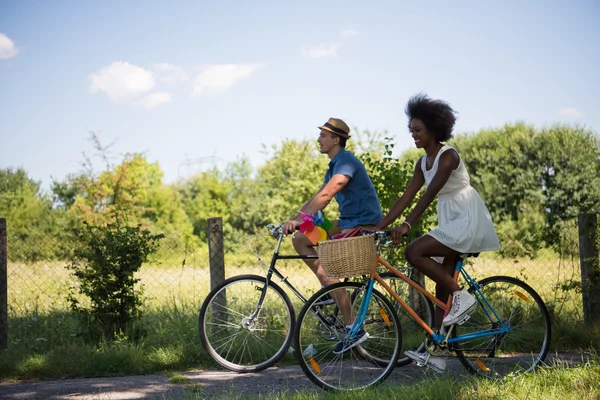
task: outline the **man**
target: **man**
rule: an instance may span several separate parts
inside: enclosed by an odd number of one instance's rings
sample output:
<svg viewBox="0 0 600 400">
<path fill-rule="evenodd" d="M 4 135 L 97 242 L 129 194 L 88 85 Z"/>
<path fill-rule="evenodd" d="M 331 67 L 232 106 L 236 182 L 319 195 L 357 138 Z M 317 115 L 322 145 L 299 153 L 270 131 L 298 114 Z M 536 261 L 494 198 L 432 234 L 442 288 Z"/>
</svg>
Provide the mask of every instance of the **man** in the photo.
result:
<svg viewBox="0 0 600 400">
<path fill-rule="evenodd" d="M 325 174 L 323 185 L 312 199 L 305 204 L 300 211 L 315 215 L 326 207 L 334 197 L 338 203 L 340 215 L 339 220 L 333 222 L 333 226 L 328 232 L 330 237 L 340 233 L 345 234 L 357 229 L 372 230 L 383 218 L 380 203 L 373 185 L 363 164 L 350 152 L 345 149 L 347 140 L 351 137 L 348 125 L 340 119 L 330 118 L 323 126 L 317 127 L 321 130 L 318 140 L 321 154 L 327 154 L 330 160 L 328 169 Z M 293 238 L 293 246 L 300 255 L 313 255 L 317 254 L 313 244 L 304 234 L 297 232 Z M 327 277 L 318 260 L 304 260 L 316 275 L 322 286 L 334 284 L 340 280 Z M 294 233 L 302 221 L 301 213 L 283 224 L 283 234 Z M 344 315 L 346 322 L 352 321 L 349 299 L 335 299 Z M 357 335 L 358 340 L 351 343 L 341 343 L 339 352 L 343 352 L 365 340 L 369 336 L 361 329 L 363 336 Z M 332 303 L 333 299 L 323 298 L 321 304 Z"/>
</svg>

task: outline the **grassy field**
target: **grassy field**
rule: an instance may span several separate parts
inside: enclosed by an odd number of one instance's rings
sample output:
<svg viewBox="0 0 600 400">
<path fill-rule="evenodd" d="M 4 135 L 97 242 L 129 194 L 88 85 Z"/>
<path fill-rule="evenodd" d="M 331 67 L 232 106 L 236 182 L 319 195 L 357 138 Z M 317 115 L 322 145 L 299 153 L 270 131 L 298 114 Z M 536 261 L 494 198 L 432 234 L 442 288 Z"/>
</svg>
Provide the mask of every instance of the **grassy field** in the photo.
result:
<svg viewBox="0 0 600 400">
<path fill-rule="evenodd" d="M 206 393 L 201 386 L 192 384 L 187 378 L 178 376 L 183 379 L 172 379 L 171 383 L 188 384 L 189 388 L 183 396 L 168 397 L 164 400 L 196 400 L 210 398 L 217 400 L 232 399 L 307 400 L 376 400 L 384 398 L 410 400 L 448 400 L 487 399 L 510 400 L 514 399 L 547 400 L 595 400 L 600 398 L 600 366 L 597 361 L 590 361 L 584 364 L 575 366 L 558 363 L 551 367 L 540 369 L 535 373 L 503 381 L 494 381 L 481 378 L 451 378 L 447 376 L 431 376 L 406 386 L 399 386 L 386 382 L 382 386 L 361 391 L 345 393 L 335 393 L 322 391 L 312 392 L 287 392 L 265 396 L 240 397 L 239 393 L 227 392 L 217 395 Z"/>
<path fill-rule="evenodd" d="M 30 264 L 9 262 L 8 276 L 9 294 L 9 347 L 0 359 L 0 378 L 57 378 L 64 377 L 122 375 L 191 368 L 216 368 L 217 366 L 204 351 L 199 340 L 197 324 L 198 309 L 209 290 L 210 274 L 206 258 L 198 257 L 171 261 L 168 265 L 146 264 L 138 274 L 144 289 L 144 316 L 137 326 L 143 337 L 135 342 L 123 340 L 112 343 L 90 343 L 86 338 L 87 327 L 81 325 L 69 311 L 66 297 L 69 287 L 74 284 L 63 262 L 41 262 Z M 552 256 L 530 260 L 495 260 L 491 258 L 474 259 L 468 269 L 476 277 L 501 274 L 519 277 L 525 280 L 540 293 L 553 312 L 554 320 L 552 350 L 599 346 L 600 330 L 581 325 L 581 295 L 574 290 L 565 292 L 556 289 L 561 283 L 579 280 L 578 260 L 565 261 Z M 308 269 L 297 262 L 281 263 L 281 270 L 300 291 L 308 295 L 320 288 L 318 282 Z M 226 277 L 247 273 L 264 274 L 264 270 L 249 254 L 226 258 Z M 269 260 L 273 241 L 262 252 Z M 302 304 L 290 294 L 297 312 Z M 287 355 L 287 362 L 294 362 Z"/>
</svg>

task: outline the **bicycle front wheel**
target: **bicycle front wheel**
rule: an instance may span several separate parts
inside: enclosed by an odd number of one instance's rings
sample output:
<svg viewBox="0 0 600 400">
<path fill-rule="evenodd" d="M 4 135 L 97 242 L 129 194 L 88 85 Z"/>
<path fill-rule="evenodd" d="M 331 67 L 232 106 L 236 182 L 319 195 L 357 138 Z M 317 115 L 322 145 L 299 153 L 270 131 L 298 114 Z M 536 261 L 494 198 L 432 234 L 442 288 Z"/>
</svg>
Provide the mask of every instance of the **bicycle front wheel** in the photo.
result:
<svg viewBox="0 0 600 400">
<path fill-rule="evenodd" d="M 373 290 L 372 294 L 359 328 L 362 332 L 354 337 L 361 339 L 351 346 L 340 345 L 352 340 L 347 325 L 352 325 L 359 314 L 359 309 L 365 297 L 367 286 L 360 283 L 344 282 L 325 287 L 320 290 L 309 299 L 300 312 L 295 330 L 294 343 L 296 357 L 305 373 L 316 385 L 327 390 L 351 390 L 362 389 L 381 382 L 389 376 L 396 364 L 402 341 L 400 324 L 394 306 L 378 290 Z M 337 304 L 332 313 L 314 305 L 326 293 L 335 299 Z"/>
<path fill-rule="evenodd" d="M 544 360 L 549 349 L 551 336 L 551 326 L 550 319 L 546 306 L 540 297 L 529 285 L 515 278 L 503 276 L 496 276 L 483 279 L 478 283 L 481 293 L 477 292 L 474 287 L 469 287 L 469 292 L 474 295 L 478 302 L 477 309 L 463 325 L 454 328 L 459 340 L 452 346 L 462 364 L 472 373 L 492 378 L 498 378 L 530 372 Z M 459 339 L 468 333 L 475 337 L 466 340 Z M 495 332 L 496 334 L 484 336 L 485 332 Z"/>
<path fill-rule="evenodd" d="M 227 369 L 238 372 L 254 372 L 263 370 L 273 365 L 284 356 L 290 345 L 294 328 L 295 316 L 293 307 L 287 294 L 277 285 L 270 281 L 267 287 L 265 278 L 257 275 L 241 275 L 228 279 L 209 293 L 200 310 L 199 319 L 199 333 L 204 347 L 214 360 Z"/>
</svg>

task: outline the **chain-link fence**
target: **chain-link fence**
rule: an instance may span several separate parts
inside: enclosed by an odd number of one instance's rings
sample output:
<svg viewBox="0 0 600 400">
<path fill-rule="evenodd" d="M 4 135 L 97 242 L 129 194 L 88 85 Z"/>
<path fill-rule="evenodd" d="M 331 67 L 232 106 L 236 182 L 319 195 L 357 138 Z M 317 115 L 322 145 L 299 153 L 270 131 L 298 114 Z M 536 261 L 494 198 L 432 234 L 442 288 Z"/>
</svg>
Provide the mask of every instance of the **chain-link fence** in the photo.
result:
<svg viewBox="0 0 600 400">
<path fill-rule="evenodd" d="M 147 310 L 171 310 L 175 308 L 197 311 L 210 289 L 227 277 L 247 273 L 264 274 L 269 265 L 275 243 L 266 230 L 263 235 L 254 235 L 247 238 L 248 246 L 233 253 L 227 251 L 223 238 L 221 218 L 215 218 L 208 221 L 209 244 L 201 243 L 197 237 L 177 232 L 165 232 L 159 249 L 136 275 L 140 279 L 139 286 L 143 291 L 143 308 Z M 25 254 L 21 246 L 45 246 L 63 249 L 59 251 L 40 251 L 36 254 L 69 254 L 64 249 L 71 245 L 67 236 L 56 237 L 29 237 L 25 240 L 8 236 L 5 253 L 2 249 L 1 240 L 6 240 L 5 231 L 0 230 L 0 259 L 6 256 L 6 264 L 0 263 L 0 286 L 6 281 L 7 292 L 0 287 L 0 305 L 5 307 L 5 312 L 0 312 L 0 334 L 10 331 L 11 320 L 57 312 L 70 312 L 68 294 L 78 285 L 70 270 L 66 267 L 70 262 L 66 259 L 33 259 L 12 256 Z M 583 312 L 581 288 L 581 267 L 577 232 L 568 239 L 561 241 L 560 245 L 537 248 L 533 251 L 515 251 L 511 254 L 501 251 L 485 253 L 478 258 L 470 259 L 468 269 L 474 277 L 479 278 L 494 275 L 505 275 L 517 277 L 529 283 L 543 298 L 554 316 L 576 320 L 583 320 Z M 308 296 L 320 288 L 317 279 L 300 260 L 279 260 L 277 267 L 302 294 Z M 522 242 L 509 242 L 510 232 L 498 231 L 504 249 L 524 247 Z M 285 240 L 280 254 L 294 254 L 290 240 Z M 300 306 L 299 301 L 290 293 L 296 307 Z M 434 287 L 428 282 L 428 290 Z"/>
</svg>

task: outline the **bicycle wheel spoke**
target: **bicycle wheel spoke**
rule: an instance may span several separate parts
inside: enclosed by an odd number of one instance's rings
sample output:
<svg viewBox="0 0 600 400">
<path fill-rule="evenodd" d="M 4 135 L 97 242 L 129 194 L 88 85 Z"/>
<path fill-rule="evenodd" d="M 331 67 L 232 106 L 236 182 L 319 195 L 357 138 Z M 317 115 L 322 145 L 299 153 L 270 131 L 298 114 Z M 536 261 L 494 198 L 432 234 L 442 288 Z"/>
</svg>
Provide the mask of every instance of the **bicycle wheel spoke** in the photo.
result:
<svg viewBox="0 0 600 400">
<path fill-rule="evenodd" d="M 459 335 L 458 341 L 453 347 L 462 363 L 472 372 L 494 378 L 498 378 L 531 371 L 544 360 L 549 348 L 550 338 L 550 322 L 547 310 L 542 300 L 532 288 L 517 279 L 509 277 L 490 277 L 479 282 L 481 291 L 494 312 L 490 311 L 487 305 L 484 309 L 482 300 L 478 308 L 466 323 L 455 329 L 454 336 Z M 473 338 L 468 340 L 460 340 L 460 335 L 476 333 L 489 330 L 498 332 L 493 335 Z"/>
<path fill-rule="evenodd" d="M 395 365 L 401 345 L 401 334 L 397 316 L 391 304 L 379 293 L 374 290 L 362 321 L 358 321 L 357 338 L 350 338 L 348 329 L 340 327 L 352 324 L 357 317 L 360 306 L 365 293 L 363 285 L 356 283 L 340 283 L 323 289 L 315 294 L 305 305 L 300 313 L 296 330 L 295 341 L 296 356 L 303 370 L 312 381 L 324 389 L 349 390 L 364 388 L 383 381 L 389 374 Z M 346 310 L 345 316 L 336 308 L 336 315 L 325 315 L 315 312 L 311 305 L 327 292 L 340 304 L 339 309 Z M 343 298 L 347 300 L 349 308 L 344 308 Z M 323 334 L 328 325 L 328 336 Z M 382 316 L 386 315 L 389 325 Z"/>
<path fill-rule="evenodd" d="M 252 275 L 243 275 L 226 280 L 220 287 L 210 293 L 202 307 L 199 318 L 199 330 L 204 347 L 215 360 L 225 367 L 235 371 L 259 371 L 272 365 L 285 354 L 292 337 L 294 321 L 294 312 L 288 297 L 278 286 L 271 282 L 267 288 L 265 278 Z M 264 293 L 264 298 L 259 302 Z"/>
<path fill-rule="evenodd" d="M 412 360 L 404 356 L 404 352 L 408 350 L 417 351 L 422 348 L 425 337 L 425 333 L 423 329 L 396 300 L 396 299 L 377 283 L 376 284 L 377 289 L 383 293 L 389 301 L 393 304 L 398 316 L 402 329 L 402 333 L 403 345 L 397 362 L 397 366 L 403 366 L 412 363 Z M 391 272 L 385 272 L 380 275 L 383 280 L 411 307 L 428 326 L 433 326 L 433 319 L 434 315 L 432 303 L 419 291 Z M 398 268 L 403 272 L 408 272 L 408 268 Z"/>
</svg>

